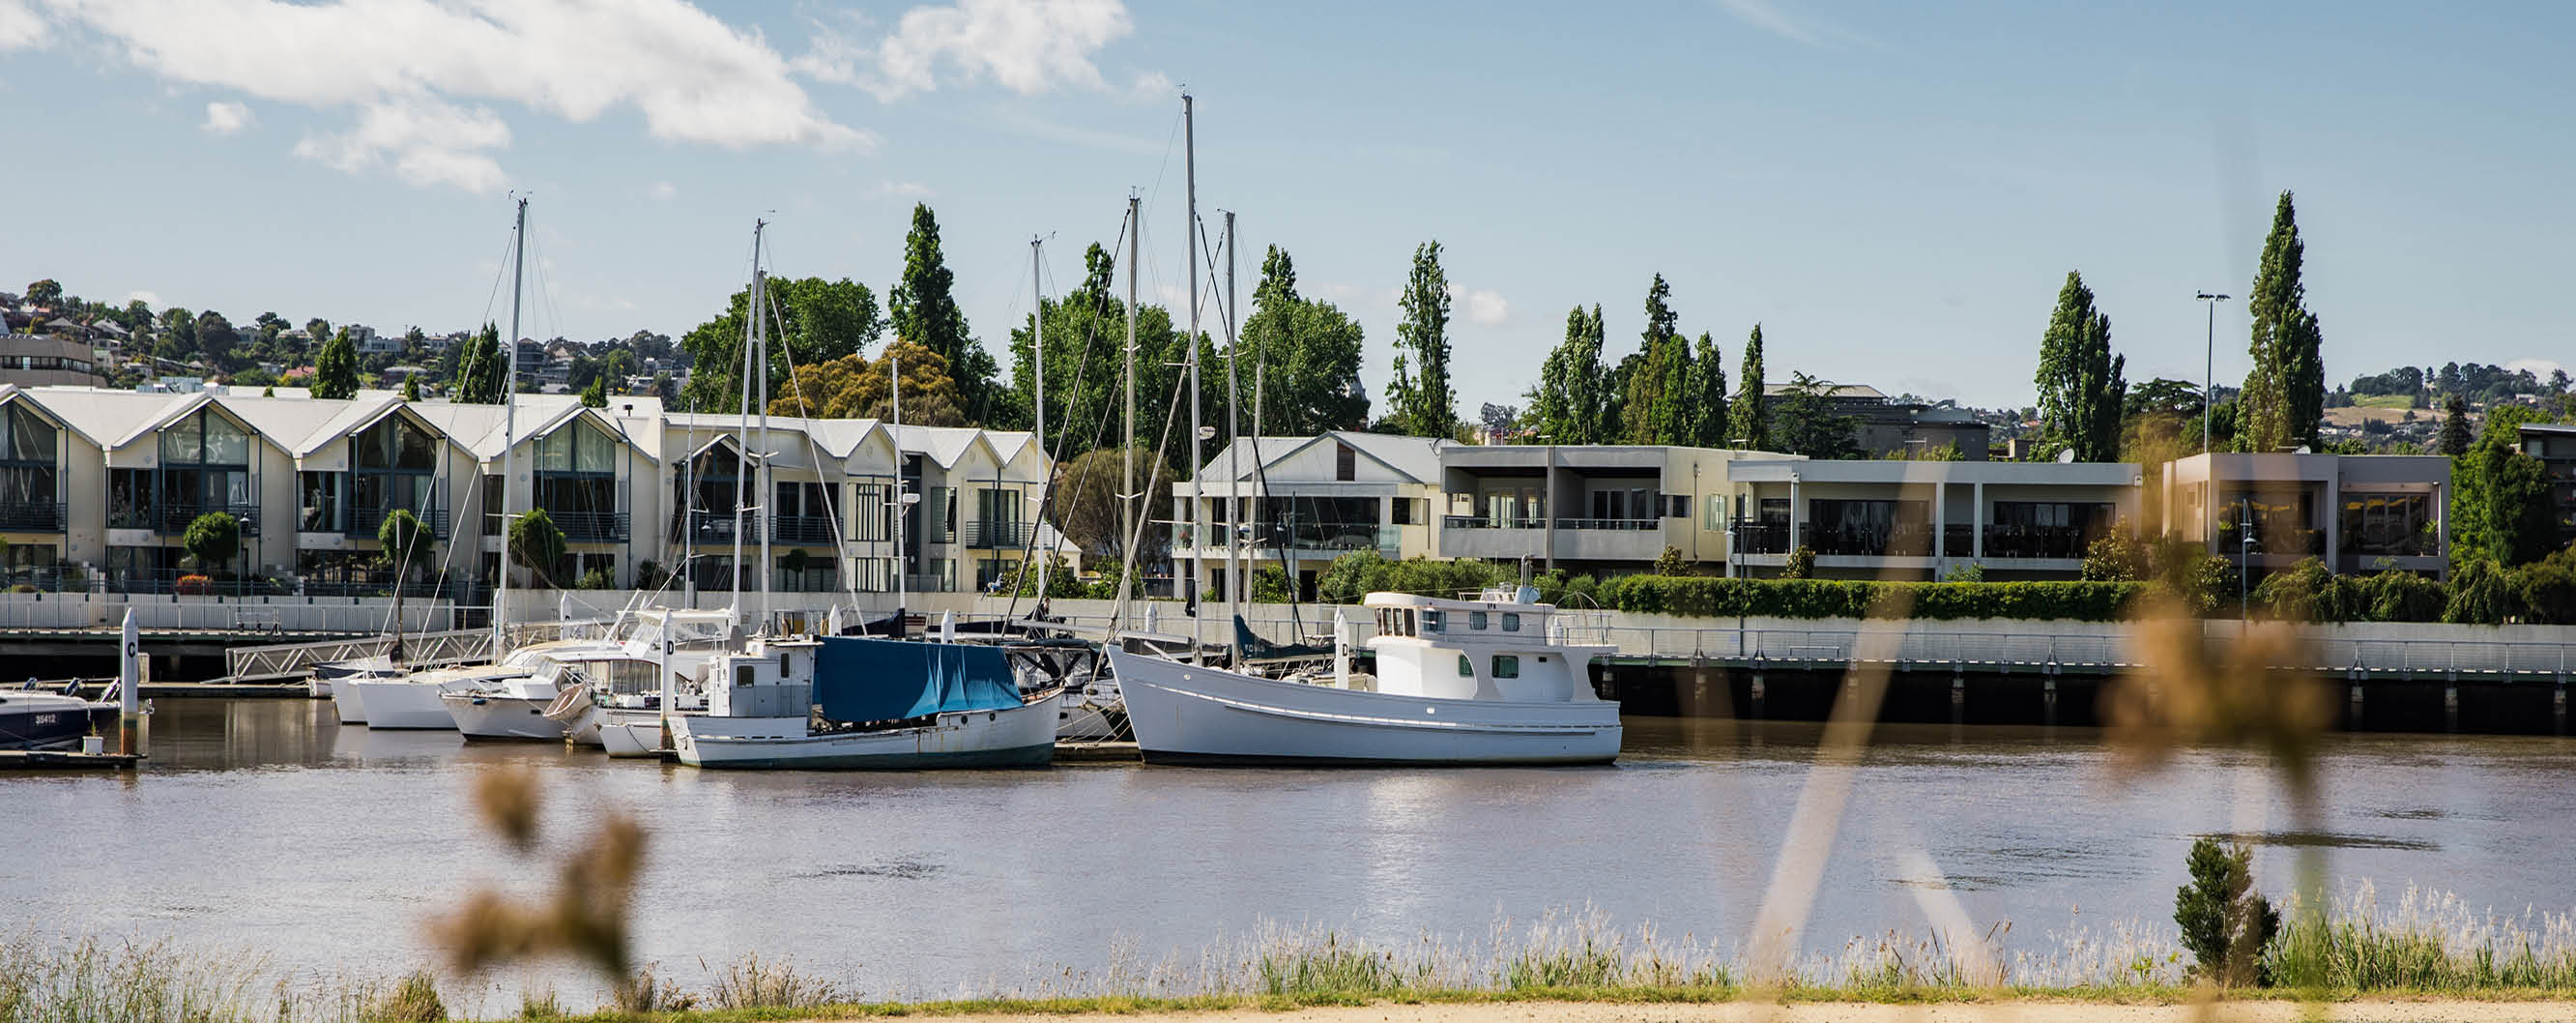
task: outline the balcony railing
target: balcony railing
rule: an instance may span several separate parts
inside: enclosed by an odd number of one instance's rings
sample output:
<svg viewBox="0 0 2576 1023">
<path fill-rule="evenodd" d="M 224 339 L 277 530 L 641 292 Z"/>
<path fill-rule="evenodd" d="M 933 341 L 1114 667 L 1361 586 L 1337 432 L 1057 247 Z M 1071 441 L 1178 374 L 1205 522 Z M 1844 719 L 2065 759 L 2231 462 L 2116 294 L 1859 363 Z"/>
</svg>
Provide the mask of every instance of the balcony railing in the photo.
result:
<svg viewBox="0 0 2576 1023">
<path fill-rule="evenodd" d="M 792 516 L 778 516 L 772 520 L 772 538 L 775 542 L 804 546 L 833 546 L 839 541 L 835 520 L 827 516 L 796 515 Z M 724 526 L 730 536 L 731 522 L 729 515 Z"/>
<path fill-rule="evenodd" d="M 2253 530 L 2253 555 L 2258 556 L 2320 556 L 2325 553 L 2324 534 L 2321 530 L 2304 528 L 2265 527 L 2258 521 Z M 2216 554 L 2231 558 L 2237 558 L 2243 548 L 2241 536 L 2232 524 L 2222 522 L 2219 527 Z"/>
<path fill-rule="evenodd" d="M 1928 525 L 1896 525 L 1885 528 L 1858 528 L 1822 526 L 1807 524 L 1802 526 L 1805 546 L 1820 556 L 1901 557 L 1929 557 L 1933 551 L 1933 533 Z"/>
<path fill-rule="evenodd" d="M 54 533 L 64 532 L 65 508 L 63 503 L 28 502 L 12 504 L 0 504 L 0 531 L 19 532 Z"/>
<path fill-rule="evenodd" d="M 1442 517 L 1442 529 L 1542 529 L 1547 527 L 1544 518 L 1537 516 L 1493 516 L 1447 515 Z"/>
<path fill-rule="evenodd" d="M 1397 527 L 1370 523 L 1315 523 L 1275 524 L 1255 529 L 1248 543 L 1256 549 L 1273 549 L 1285 546 L 1303 550 L 1328 551 L 1392 550 L 1398 546 Z"/>
<path fill-rule="evenodd" d="M 594 512 L 549 512 L 549 518 L 570 542 L 622 542 L 630 538 L 630 516 L 626 513 Z"/>
<path fill-rule="evenodd" d="M 396 589 L 393 572 L 370 572 L 334 573 L 330 576 L 309 575 L 302 578 L 301 593 L 310 596 L 364 597 L 392 596 Z M 445 595 L 447 591 L 434 579 L 418 578 L 400 584 L 401 594 L 407 598 L 432 598 Z"/>
<path fill-rule="evenodd" d="M 1791 548 L 1789 524 L 1783 521 L 1737 519 L 1732 521 L 1731 530 L 1735 534 L 1733 551 L 1742 554 L 1771 555 L 1784 555 L 1790 553 Z"/>
<path fill-rule="evenodd" d="M 394 509 L 380 508 L 350 509 L 344 535 L 352 538 L 371 539 L 379 536 L 383 522 Z M 451 515 L 447 509 L 436 508 L 412 512 L 423 526 L 427 527 L 434 538 L 445 540 L 450 534 Z"/>
<path fill-rule="evenodd" d="M 1034 523 L 1004 520 L 1000 521 L 970 520 L 965 526 L 966 546 L 975 549 L 1020 549 L 1032 544 L 1034 535 Z"/>
<path fill-rule="evenodd" d="M 2091 538 L 2084 530 L 2074 527 L 2052 527 L 1989 525 L 1986 529 L 1984 556 L 1991 559 L 2079 559 L 2084 557 Z M 1956 557 L 1963 552 L 1950 551 Z"/>
<path fill-rule="evenodd" d="M 229 513 L 239 524 L 241 536 L 255 537 L 260 535 L 259 510 L 255 504 L 175 504 L 159 506 L 157 517 L 158 530 L 162 535 L 183 535 L 192 523 L 204 515 L 219 512 Z"/>
<path fill-rule="evenodd" d="M 1661 529 L 1662 520 L 1658 518 L 1559 518 L 1555 520 L 1556 529 L 1567 530 L 1651 531 Z"/>
<path fill-rule="evenodd" d="M 244 576 L 221 578 L 193 571 L 157 571 L 109 574 L 105 589 L 110 593 L 244 596 L 251 595 L 286 595 L 286 587 L 268 579 Z"/>
</svg>

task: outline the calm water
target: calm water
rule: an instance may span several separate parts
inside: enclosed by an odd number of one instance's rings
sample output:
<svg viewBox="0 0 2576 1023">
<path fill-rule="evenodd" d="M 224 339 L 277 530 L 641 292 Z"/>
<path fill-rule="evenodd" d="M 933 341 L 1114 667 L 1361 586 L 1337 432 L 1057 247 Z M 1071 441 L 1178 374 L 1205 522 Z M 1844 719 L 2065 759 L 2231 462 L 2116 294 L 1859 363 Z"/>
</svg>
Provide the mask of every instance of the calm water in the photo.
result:
<svg viewBox="0 0 2576 1023">
<path fill-rule="evenodd" d="M 384 973 L 428 958 L 418 923 L 477 879 L 552 874 L 511 861 L 479 831 L 466 795 L 474 773 L 514 762 L 543 767 L 552 839 L 568 839 L 599 806 L 630 808 L 653 835 L 638 922 L 641 951 L 695 984 L 698 968 L 756 951 L 857 981 L 873 993 L 943 994 L 996 978 L 1014 982 L 1054 964 L 1096 969 L 1122 938 L 1149 955 L 1191 951 L 1273 921 L 1322 923 L 1387 941 L 1433 932 L 1483 937 L 1496 919 L 1592 905 L 1621 923 L 1740 941 L 1768 882 L 1817 727 L 1631 718 L 1626 758 L 1614 768 L 1456 771 L 1221 770 L 1089 764 L 1038 772 L 864 776 L 704 772 L 535 745 L 464 745 L 454 733 L 373 733 L 332 723 L 327 703 L 162 700 L 151 768 L 134 775 L 0 775 L 0 930 L 167 937 L 193 947 L 266 949 L 284 964 Z M 1980 924 L 2006 919 L 2032 937 L 2080 920 L 2166 919 L 2191 836 L 2238 827 L 2281 834 L 2289 827 L 2258 766 L 2234 754 L 2198 753 L 2157 776 L 2123 777 L 2090 731 L 1920 727 L 1881 729 L 1828 864 L 1808 946 L 1827 950 L 1856 935 L 1923 928 L 1903 862 L 1920 849 L 1946 876 Z M 2387 903 L 2409 883 L 2456 891 L 2476 907 L 2576 907 L 2569 871 L 2576 818 L 2576 740 L 2336 736 L 2324 764 L 2332 817 L 2325 836 L 2338 882 L 2373 878 Z M 2256 863 L 2266 889 L 2288 888 L 2288 847 L 2276 838 Z"/>
</svg>

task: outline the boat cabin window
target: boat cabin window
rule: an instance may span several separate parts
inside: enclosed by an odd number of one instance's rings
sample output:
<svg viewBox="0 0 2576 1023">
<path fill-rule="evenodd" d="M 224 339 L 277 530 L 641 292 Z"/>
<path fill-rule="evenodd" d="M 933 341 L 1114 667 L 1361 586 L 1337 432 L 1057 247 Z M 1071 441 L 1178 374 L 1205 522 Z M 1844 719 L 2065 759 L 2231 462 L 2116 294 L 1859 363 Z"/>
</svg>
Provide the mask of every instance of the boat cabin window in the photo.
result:
<svg viewBox="0 0 2576 1023">
<path fill-rule="evenodd" d="M 1422 615 L 1422 632 L 1432 634 L 1438 634 L 1445 632 L 1444 612 L 1437 610 L 1423 610 Z"/>
<path fill-rule="evenodd" d="M 1464 677 L 1472 677 L 1474 673 L 1471 660 L 1467 655 L 1461 654 L 1458 659 L 1459 676 Z"/>
<path fill-rule="evenodd" d="M 1503 632 L 1516 632 L 1520 630 L 1521 618 L 1518 613 L 1506 612 L 1501 615 Z"/>
<path fill-rule="evenodd" d="M 782 651 L 779 656 L 779 667 L 782 678 L 786 677 L 791 673 L 790 662 L 790 656 L 787 652 Z"/>
<path fill-rule="evenodd" d="M 1414 612 L 1410 609 L 1381 609 L 1377 612 L 1380 635 L 1407 637 L 1415 635 Z M 1438 630 L 1437 613 L 1433 611 L 1430 625 L 1433 632 Z"/>
<path fill-rule="evenodd" d="M 1488 613 L 1483 611 L 1472 611 L 1470 615 L 1470 631 L 1482 631 L 1488 628 L 1489 620 Z"/>
<path fill-rule="evenodd" d="M 740 665 L 735 668 L 734 686 L 739 687 L 747 687 L 753 685 L 754 679 L 754 669 L 748 665 Z"/>
<path fill-rule="evenodd" d="M 1518 660 L 1517 655 L 1500 654 L 1492 657 L 1492 672 L 1494 677 L 1498 679 L 1518 678 Z"/>
</svg>

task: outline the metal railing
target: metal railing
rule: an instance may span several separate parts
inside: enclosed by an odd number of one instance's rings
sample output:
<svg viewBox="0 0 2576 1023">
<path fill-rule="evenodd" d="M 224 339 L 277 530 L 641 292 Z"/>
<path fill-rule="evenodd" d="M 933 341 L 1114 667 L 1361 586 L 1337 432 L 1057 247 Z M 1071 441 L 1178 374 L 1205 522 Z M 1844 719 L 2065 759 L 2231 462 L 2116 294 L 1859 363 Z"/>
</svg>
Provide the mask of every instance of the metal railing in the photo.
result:
<svg viewBox="0 0 2576 1023">
<path fill-rule="evenodd" d="M 173 594 L 183 596 L 215 595 L 221 596 L 288 595 L 290 587 L 282 581 L 268 578 L 236 575 L 228 578 L 195 571 L 112 572 L 105 577 L 105 592 L 127 594 Z"/>
<path fill-rule="evenodd" d="M 1546 520 L 1539 516 L 1502 516 L 1444 515 L 1442 519 L 1442 529 L 1546 529 Z"/>
<path fill-rule="evenodd" d="M 1004 520 L 1000 521 L 970 520 L 965 526 L 966 546 L 975 549 L 1019 549 L 1033 543 L 1035 523 Z"/>
<path fill-rule="evenodd" d="M 25 502 L 13 504 L 0 504 L 0 531 L 54 533 L 65 532 L 65 505 L 60 502 Z"/>
<path fill-rule="evenodd" d="M 772 540 L 776 542 L 805 546 L 827 547 L 837 545 L 839 538 L 837 524 L 830 516 L 795 515 L 774 517 L 771 521 Z"/>
<path fill-rule="evenodd" d="M 389 634 L 338 640 L 230 648 L 226 652 L 227 672 L 235 678 L 291 675 L 305 673 L 318 664 L 386 656 L 395 640 Z M 492 630 L 486 628 L 413 633 L 402 637 L 402 666 L 416 669 L 487 662 L 491 657 Z M 606 623 L 597 619 L 568 622 L 533 622 L 510 626 L 511 647 L 601 634 Z"/>
<path fill-rule="evenodd" d="M 1647 531 L 1661 529 L 1662 520 L 1657 518 L 1559 518 L 1555 520 L 1556 529 L 1565 530 Z"/>
<path fill-rule="evenodd" d="M 386 508 L 350 509 L 344 535 L 355 538 L 372 539 L 379 536 L 383 522 L 394 509 Z M 414 516 L 435 538 L 444 539 L 450 535 L 451 515 L 445 507 L 412 512 Z"/>
<path fill-rule="evenodd" d="M 300 589 L 305 596 L 373 597 L 393 595 L 396 589 L 394 573 L 389 571 L 337 573 L 333 579 L 311 574 L 302 578 Z M 444 594 L 447 590 L 435 579 L 414 579 L 400 583 L 401 594 L 408 598 L 434 598 Z"/>
<path fill-rule="evenodd" d="M 204 515 L 221 512 L 230 514 L 238 522 L 241 535 L 247 537 L 260 536 L 260 518 L 258 506 L 253 504 L 172 504 L 159 506 L 151 517 L 157 531 L 166 535 L 183 535 L 191 524 Z"/>
<path fill-rule="evenodd" d="M 629 513 L 607 512 L 549 511 L 548 516 L 569 542 L 622 542 L 629 539 L 631 527 Z"/>
</svg>

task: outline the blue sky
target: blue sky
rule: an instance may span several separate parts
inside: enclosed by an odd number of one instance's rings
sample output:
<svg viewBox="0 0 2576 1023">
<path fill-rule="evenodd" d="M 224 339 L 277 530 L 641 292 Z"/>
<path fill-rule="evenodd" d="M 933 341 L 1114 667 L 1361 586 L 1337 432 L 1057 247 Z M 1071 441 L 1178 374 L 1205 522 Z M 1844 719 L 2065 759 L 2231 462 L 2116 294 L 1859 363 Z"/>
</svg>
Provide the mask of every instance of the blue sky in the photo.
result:
<svg viewBox="0 0 2576 1023">
<path fill-rule="evenodd" d="M 1338 302 L 1368 329 L 1370 390 L 1383 395 L 1401 281 L 1417 242 L 1442 240 L 1459 294 L 1453 334 L 1462 408 L 1519 399 L 1575 303 L 1605 307 L 1614 355 L 1633 349 L 1649 277 L 1668 277 L 1685 331 L 1715 333 L 1733 359 L 1750 324 L 1764 323 L 1771 368 L 1988 405 L 2027 403 L 2037 340 L 2066 271 L 2083 270 L 2137 379 L 2201 376 L 2204 319 L 2195 290 L 2245 291 L 2279 190 L 2296 189 L 2330 381 L 2407 362 L 2576 362 L 2562 302 L 2575 216 L 2568 5 L 1823 3 L 1753 0 L 1585 5 L 956 0 L 946 3 L 687 3 L 671 0 L 0 0 L 0 116 L 13 126 L 0 282 L 54 276 L 79 295 L 347 322 L 460 329 L 489 315 L 513 189 L 530 192 L 544 270 L 525 333 L 593 338 L 693 326 L 746 278 L 750 222 L 769 216 L 778 272 L 894 282 L 912 201 L 934 205 L 972 329 L 996 349 L 1029 306 L 1028 238 L 1045 233 L 1056 283 L 1078 280 L 1082 245 L 1111 238 L 1131 187 L 1148 200 L 1146 287 L 1175 305 L 1184 291 L 1178 89 L 1197 95 L 1201 214 L 1240 213 L 1247 297 L 1264 245 L 1288 248 L 1307 292 Z M 2218 378 L 2242 378 L 2246 320 L 2233 303 L 2218 318 Z"/>
</svg>

